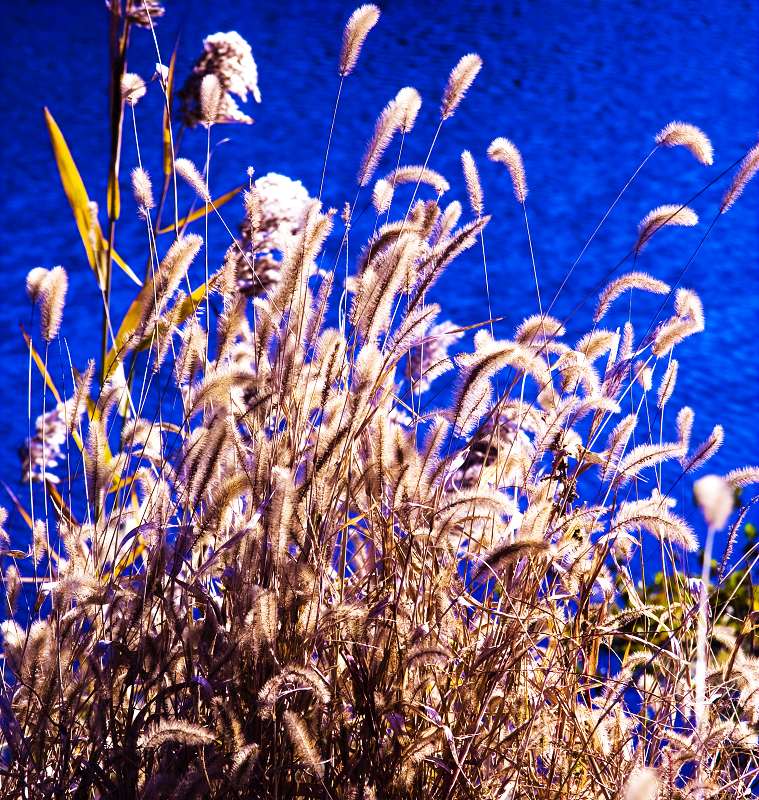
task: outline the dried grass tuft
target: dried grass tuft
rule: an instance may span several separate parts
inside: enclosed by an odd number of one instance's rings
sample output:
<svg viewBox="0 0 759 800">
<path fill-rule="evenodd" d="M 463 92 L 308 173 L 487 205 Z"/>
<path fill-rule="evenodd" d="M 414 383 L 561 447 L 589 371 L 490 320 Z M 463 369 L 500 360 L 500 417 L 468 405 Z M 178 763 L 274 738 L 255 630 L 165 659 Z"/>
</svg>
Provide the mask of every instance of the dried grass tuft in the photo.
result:
<svg viewBox="0 0 759 800">
<path fill-rule="evenodd" d="M 483 192 L 473 157 L 465 150 L 458 185 L 430 167 L 401 161 L 422 100 L 407 86 L 383 110 L 359 169 L 359 188 L 370 184 L 391 141 L 400 133 L 400 155 L 372 191 L 376 229 L 364 247 L 355 247 L 362 220 L 359 196 L 343 205 L 341 237 L 331 236 L 335 213 L 285 175 L 250 176 L 240 237 L 230 231 L 224 264 L 192 264 L 205 242 L 205 208 L 173 209 L 172 168 L 209 204 L 208 182 L 179 151 L 193 132 L 176 137 L 173 103 L 165 104 L 163 188 L 135 167 L 131 184 L 144 218 L 146 279 L 121 318 L 107 291 L 119 221 L 110 197 L 107 236 L 91 202 L 76 215 L 106 304 L 101 374 L 53 362 L 67 284 L 63 268 L 30 270 L 26 290 L 41 311 L 43 349 L 30 336 L 29 367 L 46 373 L 41 413 L 31 422 L 20 465 L 34 506 L 13 497 L 18 519 L 30 519 L 31 548 L 11 542 L 7 513 L 0 508 L 0 553 L 4 608 L 0 689 L 0 784 L 8 797 L 282 798 L 482 800 L 749 796 L 759 767 L 757 661 L 752 652 L 752 574 L 728 561 L 752 502 L 739 495 L 759 480 L 756 466 L 700 479 L 693 489 L 706 518 L 690 526 L 690 478 L 722 445 L 722 427 L 692 449 L 693 410 L 669 411 L 683 361 L 660 359 L 704 327 L 704 307 L 697 293 L 639 271 L 609 278 L 592 321 L 526 302 L 505 311 L 451 323 L 429 296 L 448 267 L 469 287 L 465 251 L 477 244 L 488 273 Z M 211 34 L 178 97 L 184 126 L 206 125 L 205 147 L 217 123 L 250 121 L 231 96 L 260 98 L 253 52 L 238 33 Z M 370 4 L 356 10 L 345 27 L 340 78 L 351 74 L 379 10 Z M 482 67 L 472 53 L 454 67 L 444 94 L 436 141 Z M 708 139 L 679 122 L 661 131 L 656 144 L 685 146 L 702 162 L 712 159 Z M 521 155 L 512 143 L 499 137 L 488 154 L 508 169 L 520 204 L 528 195 Z M 636 250 L 662 225 L 691 221 L 690 210 L 663 206 L 644 221 Z M 161 7 L 129 0 L 113 26 L 150 25 Z M 708 582 L 714 530 L 728 525 L 738 503 L 716 585 Z M 596 327 L 616 300 L 629 291 L 628 318 L 618 330 Z M 632 289 L 668 295 L 656 317 L 640 317 Z M 642 551 L 656 554 L 662 572 L 643 590 L 635 580 Z M 413 184 L 414 198 L 406 214 L 393 214 L 393 193 L 400 184 Z M 687 559 L 704 541 L 706 553 L 701 581 L 690 579 Z M 466 185 L 472 216 L 441 196 Z M 739 192 L 750 177 L 750 159 L 733 180 Z M 224 227 L 226 213 L 221 196 L 213 208 Z M 117 82 L 127 54 L 110 64 Z M 160 68 L 161 86 L 169 90 L 169 69 Z M 120 150 L 108 173 L 119 177 Z M 112 112 L 124 114 L 117 92 Z"/>
<path fill-rule="evenodd" d="M 138 166 L 133 169 L 131 173 L 131 177 L 133 192 L 140 211 L 141 215 L 147 216 L 147 212 L 155 207 L 152 184 L 150 177 L 146 170 Z"/>
</svg>

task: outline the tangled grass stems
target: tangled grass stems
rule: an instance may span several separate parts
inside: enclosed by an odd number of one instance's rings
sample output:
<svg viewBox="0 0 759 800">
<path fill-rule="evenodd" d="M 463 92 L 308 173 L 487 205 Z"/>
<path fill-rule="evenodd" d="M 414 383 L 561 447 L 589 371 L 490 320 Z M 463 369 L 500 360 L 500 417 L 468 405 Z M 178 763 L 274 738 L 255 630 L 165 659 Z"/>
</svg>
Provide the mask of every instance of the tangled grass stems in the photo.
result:
<svg viewBox="0 0 759 800">
<path fill-rule="evenodd" d="M 434 135 L 422 167 L 401 164 L 411 116 L 389 126 L 402 137 L 388 187 L 410 180 L 412 199 L 405 213 L 394 219 L 392 201 L 378 203 L 373 235 L 357 257 L 350 237 L 359 191 L 343 215 L 344 230 L 332 271 L 319 270 L 336 213 L 320 203 L 342 85 L 378 12 L 365 5 L 351 19 L 358 35 L 347 37 L 318 199 L 307 199 L 283 176 L 250 182 L 243 236 L 235 237 L 209 192 L 212 127 L 251 119 L 221 94 L 256 85 L 253 58 L 236 33 L 218 34 L 205 41 L 217 78 L 205 78 L 205 167 L 202 174 L 180 156 L 172 131 L 170 79 L 160 78 L 169 123 L 164 140 L 169 159 L 161 199 L 154 205 L 143 173 L 136 174 L 136 211 L 146 220 L 147 278 L 121 324 L 114 332 L 106 290 L 102 379 L 95 389 L 71 365 L 73 398 L 48 375 L 48 344 L 60 338 L 59 290 L 45 293 L 43 273 L 30 274 L 31 292 L 49 305 L 42 322 L 43 355 L 29 342 L 29 433 L 26 480 L 40 479 L 46 500 L 41 521 L 30 497 L 33 573 L 0 525 L 6 604 L 12 612 L 22 579 L 31 579 L 34 609 L 2 622 L 3 676 L 0 691 L 0 778 L 7 797 L 441 798 L 593 798 L 746 796 L 756 782 L 759 665 L 750 647 L 751 612 L 728 628 L 722 616 L 739 591 L 723 564 L 712 592 L 709 546 L 698 586 L 688 579 L 686 552 L 698 550 L 698 537 L 673 507 L 672 489 L 714 453 L 719 437 L 691 449 L 692 411 L 680 411 L 674 433 L 665 437 L 664 411 L 677 399 L 672 350 L 704 327 L 698 295 L 678 285 L 716 222 L 712 222 L 671 287 L 634 271 L 601 290 L 636 247 L 599 284 L 601 310 L 633 286 L 661 292 L 666 299 L 640 336 L 634 330 L 632 298 L 624 331 L 600 329 L 601 314 L 577 342 L 569 344 L 564 321 L 544 313 L 526 208 L 524 171 L 512 147 L 501 151 L 523 210 L 538 305 L 508 340 L 495 339 L 483 230 L 491 221 L 465 164 L 475 218 L 460 224 L 461 207 L 441 206 L 447 181 L 428 167 L 435 145 L 481 67 L 478 56 L 466 55 L 451 73 Z M 443 271 L 479 241 L 488 296 L 488 319 L 470 327 L 438 322 L 442 310 L 426 298 Z M 661 598 L 636 587 L 633 560 L 650 536 L 662 558 Z M 660 133 L 656 147 L 683 144 L 703 163 L 712 157 L 703 133 L 681 123 Z M 232 241 L 224 262 L 211 274 L 207 219 L 213 211 Z M 31 425 L 33 364 L 37 364 L 57 404 L 50 412 L 44 387 L 38 440 Z M 153 20 L 163 12 L 158 2 L 127 2 L 128 25 L 150 28 L 160 58 Z M 189 177 L 204 205 L 180 221 L 176 174 Z M 159 220 L 174 178 L 174 239 L 162 257 Z M 453 398 L 439 408 L 431 385 L 444 372 L 458 373 Z M 337 327 L 328 326 L 332 293 L 354 298 Z M 454 358 L 439 340 L 473 330 L 475 340 Z M 111 184 L 107 262 L 115 258 L 115 190 Z M 192 290 L 188 264 L 204 245 L 202 284 Z M 749 468 L 724 477 L 725 486 L 751 486 L 758 472 Z M 126 41 L 113 51 L 113 75 L 126 70 Z M 371 149 L 359 185 L 383 162 Z M 680 467 L 666 492 L 664 463 L 675 459 Z M 142 160 L 134 103 L 130 101 L 139 170 Z M 748 160 L 735 179 L 743 190 L 753 162 Z M 665 214 L 645 231 L 645 239 L 671 219 Z M 347 271 L 344 287 L 334 286 L 344 258 Z M 200 217 L 204 237 L 185 232 Z M 718 527 L 707 509 L 709 543 Z M 428 182 L 436 198 L 416 199 Z"/>
</svg>

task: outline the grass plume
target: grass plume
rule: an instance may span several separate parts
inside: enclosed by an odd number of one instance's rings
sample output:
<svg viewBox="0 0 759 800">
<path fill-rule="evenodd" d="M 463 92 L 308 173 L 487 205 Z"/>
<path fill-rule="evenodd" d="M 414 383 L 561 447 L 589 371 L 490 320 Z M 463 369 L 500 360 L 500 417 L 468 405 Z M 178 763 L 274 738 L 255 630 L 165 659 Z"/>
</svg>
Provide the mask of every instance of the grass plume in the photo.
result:
<svg viewBox="0 0 759 800">
<path fill-rule="evenodd" d="M 357 8 L 351 15 L 345 27 L 343 34 L 343 40 L 339 64 L 339 76 L 345 77 L 351 74 L 355 68 L 362 48 L 369 33 L 379 20 L 380 14 L 379 8 L 373 4 L 365 4 Z"/>
<path fill-rule="evenodd" d="M 713 147 L 707 135 L 698 127 L 689 123 L 674 121 L 664 127 L 657 135 L 655 139 L 657 145 L 668 147 L 683 146 L 702 164 L 708 166 L 713 165 Z"/>
<path fill-rule="evenodd" d="M 516 146 L 509 140 L 503 137 L 498 137 L 490 143 L 487 153 L 490 159 L 505 166 L 510 174 L 515 197 L 520 203 L 524 204 L 528 192 L 524 167 L 521 154 Z"/>
<path fill-rule="evenodd" d="M 450 73 L 443 95 L 441 103 L 441 119 L 446 120 L 453 116 L 467 92 L 474 82 L 482 67 L 483 63 L 479 55 L 475 53 L 470 53 L 461 57 Z"/>
<path fill-rule="evenodd" d="M 495 138 L 487 154 L 507 170 L 524 215 L 537 296 L 523 299 L 505 321 L 491 313 L 484 228 L 501 222 L 483 211 L 488 165 L 464 151 L 457 181 L 430 167 L 433 146 L 482 68 L 479 55 L 465 55 L 450 73 L 435 134 L 423 164 L 405 163 L 404 137 L 418 134 L 419 92 L 405 86 L 382 111 L 358 171 L 359 189 L 369 185 L 396 134 L 402 142 L 395 162 L 373 186 L 374 232 L 357 248 L 357 199 L 340 198 L 344 231 L 332 209 L 318 198 L 287 176 L 249 172 L 238 237 L 224 220 L 236 191 L 210 201 L 210 141 L 216 124 L 250 123 L 230 95 L 260 99 L 251 48 L 236 32 L 211 34 L 178 99 L 187 138 L 202 132 L 207 154 L 203 172 L 179 153 L 172 69 L 164 68 L 164 182 L 153 187 L 140 158 L 131 171 L 134 203 L 143 220 L 146 278 L 119 320 L 103 284 L 105 357 L 99 382 L 94 361 L 48 368 L 49 342 L 65 337 L 66 272 L 36 267 L 27 275 L 27 292 L 42 321 L 28 338 L 29 368 L 43 375 L 42 414 L 30 416 L 22 463 L 31 508 L 14 496 L 13 507 L 29 524 L 32 545 L 12 543 L 0 508 L 0 552 L 4 607 L 0 693 L 0 782 L 7 797 L 145 798 L 517 800 L 746 797 L 756 788 L 759 672 L 750 570 L 737 571 L 725 554 L 714 586 L 709 582 L 715 529 L 731 522 L 729 548 L 753 502 L 738 495 L 759 481 L 756 466 L 704 478 L 693 486 L 707 531 L 686 521 L 690 492 L 673 490 L 716 454 L 725 436 L 720 424 L 693 449 L 694 411 L 679 401 L 690 385 L 672 351 L 704 328 L 704 305 L 695 291 L 644 272 L 607 273 L 593 318 L 543 309 L 525 203 L 528 191 L 521 154 L 508 139 Z M 482 251 L 489 308 L 477 319 L 449 321 L 433 293 L 448 268 L 466 270 L 462 256 L 476 244 Z M 369 4 L 355 10 L 344 30 L 339 83 L 352 72 L 380 10 Z M 118 214 L 109 209 L 109 236 L 100 233 L 95 205 L 82 204 L 98 280 L 111 260 Z M 657 146 L 685 146 L 701 163 L 712 163 L 711 144 L 695 127 L 673 122 L 657 136 Z M 126 49 L 131 25 L 151 28 L 164 9 L 152 0 L 109 11 Z M 660 226 L 691 221 L 688 207 L 663 206 L 645 219 L 633 256 Z M 141 91 L 117 46 L 112 66 L 130 104 Z M 203 208 L 182 214 L 172 194 L 175 174 L 192 187 Z M 638 580 L 643 551 L 659 554 L 662 573 L 645 587 Z M 639 315 L 635 289 L 662 296 L 653 318 Z M 212 208 L 228 239 L 221 246 L 209 247 L 208 211 Z M 756 170 L 750 153 L 733 180 L 733 201 Z M 396 212 L 392 195 L 414 185 L 408 212 Z M 608 323 L 625 293 L 630 296 L 627 319 Z M 468 194 L 470 211 L 441 197 L 448 191 Z M 692 579 L 688 558 L 702 557 L 702 580 Z M 175 225 L 159 225 L 164 208 Z"/>
<path fill-rule="evenodd" d="M 642 250 L 654 234 L 663 227 L 670 225 L 688 227 L 692 227 L 698 224 L 698 216 L 693 210 L 687 207 L 674 205 L 662 205 L 649 212 L 640 223 L 638 229 L 638 238 L 634 247 L 636 254 Z"/>
<path fill-rule="evenodd" d="M 719 210 L 724 213 L 731 208 L 741 195 L 749 182 L 756 174 L 759 169 L 759 143 L 751 148 L 741 163 L 738 170 L 730 186 L 724 196 Z"/>
</svg>

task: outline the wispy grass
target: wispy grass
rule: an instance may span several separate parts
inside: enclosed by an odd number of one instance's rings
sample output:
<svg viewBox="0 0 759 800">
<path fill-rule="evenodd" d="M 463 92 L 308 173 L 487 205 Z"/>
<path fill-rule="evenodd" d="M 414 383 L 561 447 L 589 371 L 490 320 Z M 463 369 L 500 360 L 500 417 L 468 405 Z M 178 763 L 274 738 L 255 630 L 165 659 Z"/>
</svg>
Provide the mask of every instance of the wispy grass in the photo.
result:
<svg viewBox="0 0 759 800">
<path fill-rule="evenodd" d="M 164 9 L 148 1 L 112 9 L 112 83 L 125 93 L 115 106 L 107 237 L 82 217 L 88 201 L 61 133 L 49 118 L 58 164 L 105 302 L 100 384 L 94 387 L 95 362 L 61 380 L 48 372 L 48 346 L 64 341 L 66 276 L 62 268 L 30 272 L 27 290 L 39 309 L 41 347 L 29 339 L 29 436 L 23 468 L 30 487 L 29 505 L 13 500 L 33 531 L 30 553 L 16 549 L 0 525 L 6 610 L 0 702 L 0 778 L 4 797 L 147 798 L 628 798 L 745 797 L 756 784 L 759 665 L 753 651 L 754 598 L 746 599 L 755 551 L 749 543 L 737 567 L 712 568 L 713 537 L 731 519 L 737 490 L 757 482 L 757 467 L 700 479 L 695 493 L 708 525 L 698 580 L 686 568 L 703 537 L 674 506 L 672 487 L 706 463 L 723 442 L 720 425 L 695 448 L 689 441 L 694 412 L 678 398 L 676 346 L 705 327 L 699 295 L 636 269 L 601 286 L 596 313 L 578 342 L 566 342 L 566 322 L 545 312 L 526 208 L 526 169 L 516 144 L 495 138 L 488 154 L 506 167 L 524 217 L 536 294 L 525 299 L 521 323 L 510 340 L 496 340 L 484 229 L 499 222 L 485 211 L 483 181 L 468 150 L 462 162 L 473 218 L 463 220 L 460 203 L 441 203 L 451 181 L 428 165 L 446 119 L 466 111 L 466 96 L 483 64 L 473 53 L 456 64 L 442 94 L 440 120 L 422 165 L 401 164 L 404 138 L 412 133 L 421 98 L 408 86 L 382 111 L 359 171 L 357 195 L 347 203 L 333 270 L 319 268 L 338 215 L 320 204 L 342 86 L 380 12 L 364 5 L 348 20 L 318 199 L 285 175 L 249 176 L 239 237 L 225 219 L 234 191 L 214 197 L 211 139 L 217 125 L 251 121 L 232 96 L 260 98 L 253 52 L 237 33 L 211 35 L 180 95 L 184 128 L 206 126 L 203 171 L 181 155 L 172 117 L 173 61 L 152 86 L 125 70 L 131 28 L 153 26 Z M 479 242 L 487 291 L 487 318 L 452 324 L 426 297 L 445 269 Z M 116 222 L 129 210 L 145 220 L 146 278 L 120 324 L 112 326 L 108 288 L 115 251 Z M 136 106 L 145 89 L 166 93 L 163 188 L 159 199 L 143 166 Z M 117 197 L 123 103 L 128 103 L 139 162 L 131 167 L 134 203 Z M 631 256 L 671 225 L 698 223 L 686 205 L 657 207 L 642 223 Z M 684 145 L 705 165 L 713 149 L 702 130 L 675 122 L 660 132 L 654 147 Z M 349 234 L 361 191 L 373 197 L 375 232 L 356 258 Z M 653 588 L 636 583 L 636 566 L 648 538 L 660 547 L 663 573 Z M 716 216 L 731 207 L 756 171 L 754 150 L 741 163 Z M 226 258 L 213 270 L 207 235 L 212 212 L 229 238 Z M 632 288 L 666 297 L 656 316 L 635 320 Z M 631 293 L 625 329 L 600 327 L 614 301 Z M 192 214 L 177 206 L 176 175 L 188 182 L 204 205 Z M 451 401 L 436 404 L 435 380 L 456 373 Z M 413 186 L 407 213 L 393 217 L 393 197 Z M 46 380 L 41 399 L 32 394 L 34 369 Z M 173 227 L 161 229 L 160 212 L 172 204 Z M 340 305 L 340 328 L 329 327 L 333 305 Z M 45 502 L 33 504 L 35 483 L 43 485 Z M 733 547 L 746 507 L 728 535 Z M 202 278 L 191 265 L 203 249 Z M 33 425 L 31 409 L 39 399 L 43 412 Z M 400 150 L 384 158 L 397 132 Z M 386 177 L 369 184 L 388 159 Z"/>
</svg>

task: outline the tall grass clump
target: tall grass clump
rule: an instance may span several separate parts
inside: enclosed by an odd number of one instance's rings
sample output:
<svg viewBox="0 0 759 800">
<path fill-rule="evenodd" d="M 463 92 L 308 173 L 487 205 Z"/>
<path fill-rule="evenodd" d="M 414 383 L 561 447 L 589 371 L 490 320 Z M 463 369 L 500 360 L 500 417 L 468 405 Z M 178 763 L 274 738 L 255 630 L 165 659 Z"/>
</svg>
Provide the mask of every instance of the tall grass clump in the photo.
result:
<svg viewBox="0 0 759 800">
<path fill-rule="evenodd" d="M 104 228 L 51 113 L 45 113 L 55 157 L 103 302 L 102 353 L 60 380 L 48 368 L 49 349 L 64 354 L 66 273 L 61 267 L 30 272 L 27 286 L 42 325 L 27 337 L 30 388 L 42 372 L 41 415 L 31 417 L 23 467 L 30 494 L 13 502 L 31 528 L 28 552 L 0 529 L 5 609 L 0 717 L 0 786 L 8 798 L 516 798 L 736 798 L 750 795 L 758 771 L 759 662 L 753 652 L 754 605 L 739 617 L 725 610 L 751 576 L 727 561 L 713 568 L 712 543 L 734 513 L 736 491 L 758 481 L 756 467 L 699 479 L 696 496 L 707 524 L 694 531 L 670 494 L 674 484 L 703 466 L 723 442 L 719 424 L 704 442 L 690 442 L 694 411 L 678 404 L 676 346 L 704 328 L 704 309 L 696 292 L 637 269 L 649 238 L 698 221 L 686 204 L 659 206 L 644 219 L 624 261 L 600 283 L 595 315 L 578 341 L 567 341 L 566 322 L 543 310 L 538 279 L 512 339 L 495 338 L 492 318 L 454 326 L 428 297 L 441 276 L 467 249 L 480 249 L 487 282 L 486 227 L 494 224 L 481 184 L 484 154 L 463 153 L 463 175 L 443 177 L 428 165 L 443 122 L 466 111 L 466 93 L 480 77 L 481 59 L 470 52 L 455 65 L 441 96 L 439 125 L 423 165 L 397 164 L 369 187 L 392 143 L 412 133 L 421 98 L 407 86 L 382 110 L 357 178 L 377 211 L 374 233 L 349 266 L 343 265 L 359 193 L 339 215 L 289 177 L 250 173 L 237 235 L 223 218 L 235 192 L 215 196 L 209 148 L 214 125 L 251 122 L 235 98 L 261 100 L 251 48 L 237 33 L 214 33 L 181 90 L 158 48 L 158 2 L 110 2 L 112 145 Z M 153 180 L 139 158 L 139 101 L 146 91 L 162 95 L 163 175 Z M 338 99 L 380 12 L 365 4 L 348 19 L 337 71 Z M 506 168 L 527 226 L 527 168 L 516 145 L 499 135 L 486 154 Z M 144 223 L 143 278 L 117 254 L 117 221 L 128 209 Z M 159 66 L 153 83 L 126 71 L 128 42 L 136 27 L 153 34 Z M 703 131 L 675 122 L 658 135 L 655 147 L 683 145 L 708 165 L 713 151 Z M 603 328 L 613 303 L 642 292 L 659 296 L 657 315 Z M 637 580 L 639 555 L 648 540 L 660 550 L 663 569 L 655 597 Z M 710 226 L 736 201 L 757 169 L 755 149 L 738 168 Z M 129 166 L 135 203 L 119 194 L 124 131 L 134 134 L 139 162 Z M 124 317 L 114 318 L 110 286 L 122 273 L 138 285 Z M 230 238 L 222 264 L 208 252 L 208 221 L 218 217 Z M 181 138 L 206 134 L 205 164 L 179 155 Z M 466 186 L 474 216 L 442 197 L 453 182 Z M 451 390 L 431 398 L 435 380 L 452 372 Z M 689 574 L 687 556 L 703 547 L 697 579 Z M 408 211 L 398 213 L 393 194 L 411 189 Z M 177 202 L 187 183 L 196 197 L 188 212 Z M 728 536 L 732 548 L 747 511 L 744 505 Z"/>
</svg>

